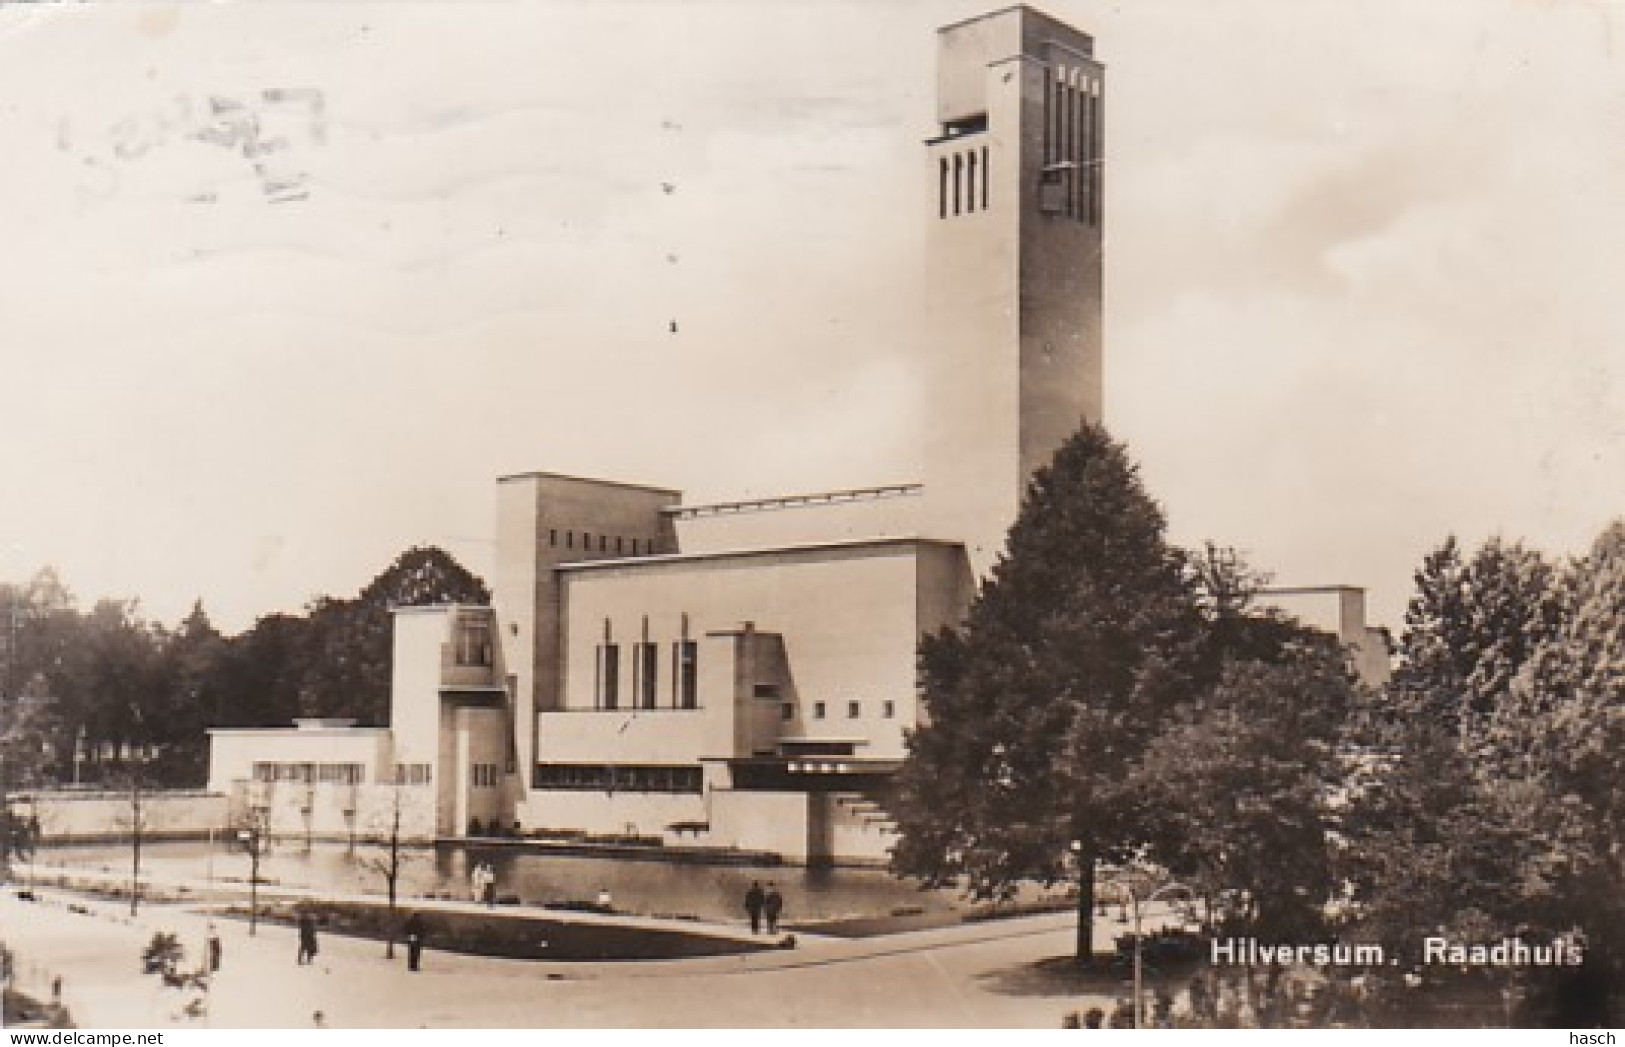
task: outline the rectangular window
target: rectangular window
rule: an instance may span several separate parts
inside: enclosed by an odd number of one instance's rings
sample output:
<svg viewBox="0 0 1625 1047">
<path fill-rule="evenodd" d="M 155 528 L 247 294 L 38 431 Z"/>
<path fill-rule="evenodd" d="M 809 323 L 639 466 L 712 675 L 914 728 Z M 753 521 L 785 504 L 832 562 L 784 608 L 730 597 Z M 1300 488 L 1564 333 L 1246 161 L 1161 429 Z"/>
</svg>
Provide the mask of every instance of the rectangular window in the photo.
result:
<svg viewBox="0 0 1625 1047">
<path fill-rule="evenodd" d="M 639 678 L 638 683 L 638 703 L 640 708 L 649 709 L 656 709 L 658 688 L 658 645 L 652 642 L 643 642 L 636 645 Z"/>
<path fill-rule="evenodd" d="M 682 639 L 673 644 L 673 682 L 675 702 L 676 707 L 684 709 L 697 709 L 697 642 Z"/>
<path fill-rule="evenodd" d="M 791 721 L 794 717 L 794 707 L 793 703 L 786 702 L 781 705 L 781 719 L 784 721 Z"/>
<path fill-rule="evenodd" d="M 457 624 L 454 652 L 455 664 L 459 666 L 490 666 L 492 661 L 491 626 L 490 620 L 482 616 L 461 618 Z"/>
<path fill-rule="evenodd" d="M 395 778 L 396 784 L 413 785 L 425 785 L 430 784 L 432 777 L 432 769 L 429 763 L 416 763 L 404 764 L 398 763 L 394 765 Z"/>
<path fill-rule="evenodd" d="M 826 715 L 826 703 L 823 701 L 816 701 L 813 707 L 813 718 L 820 720 L 825 719 Z"/>
<path fill-rule="evenodd" d="M 566 548 L 574 548 L 574 540 L 573 531 L 566 531 Z"/>
<path fill-rule="evenodd" d="M 558 533 L 556 529 L 550 529 L 549 534 L 549 544 L 556 547 L 558 543 Z"/>
<path fill-rule="evenodd" d="M 534 769 L 533 788 L 572 791 L 674 793 L 699 794 L 703 788 L 702 770 L 699 766 L 666 765 L 539 764 Z"/>
<path fill-rule="evenodd" d="M 884 700 L 882 708 L 882 717 L 889 719 L 894 718 L 895 714 L 895 702 L 892 700 Z"/>
<path fill-rule="evenodd" d="M 848 717 L 854 719 L 859 718 L 861 711 L 860 701 L 848 701 Z"/>
<path fill-rule="evenodd" d="M 599 708 L 612 710 L 618 708 L 619 696 L 619 645 L 612 643 L 600 645 L 598 649 L 599 673 Z"/>
<path fill-rule="evenodd" d="M 753 697 L 761 699 L 777 700 L 780 696 L 780 689 L 777 684 L 765 683 L 767 684 L 759 683 L 754 685 L 753 690 Z"/>
</svg>

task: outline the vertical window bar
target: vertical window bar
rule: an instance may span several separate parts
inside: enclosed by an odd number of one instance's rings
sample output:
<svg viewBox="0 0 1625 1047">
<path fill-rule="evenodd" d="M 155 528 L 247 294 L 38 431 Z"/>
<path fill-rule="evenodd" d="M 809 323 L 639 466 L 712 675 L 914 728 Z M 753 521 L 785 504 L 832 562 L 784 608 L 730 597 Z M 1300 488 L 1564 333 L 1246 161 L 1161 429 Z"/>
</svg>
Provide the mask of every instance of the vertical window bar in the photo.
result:
<svg viewBox="0 0 1625 1047">
<path fill-rule="evenodd" d="M 1099 225 L 1103 179 L 1103 94 L 1101 82 L 1097 81 L 1092 86 L 1092 99 L 1090 119 L 1091 155 L 1092 162 L 1088 171 L 1090 186 L 1090 224 Z"/>
<path fill-rule="evenodd" d="M 1041 153 L 1046 166 L 1054 161 L 1053 153 L 1054 147 L 1052 129 L 1053 82 L 1054 74 L 1051 67 L 1046 66 L 1043 75 L 1043 109 L 1042 116 L 1043 140 Z"/>
<path fill-rule="evenodd" d="M 984 211 L 989 207 L 989 196 L 988 185 L 990 181 L 990 171 L 988 165 L 988 148 L 984 145 L 981 149 L 982 173 L 981 191 L 982 195 L 981 206 Z"/>
</svg>

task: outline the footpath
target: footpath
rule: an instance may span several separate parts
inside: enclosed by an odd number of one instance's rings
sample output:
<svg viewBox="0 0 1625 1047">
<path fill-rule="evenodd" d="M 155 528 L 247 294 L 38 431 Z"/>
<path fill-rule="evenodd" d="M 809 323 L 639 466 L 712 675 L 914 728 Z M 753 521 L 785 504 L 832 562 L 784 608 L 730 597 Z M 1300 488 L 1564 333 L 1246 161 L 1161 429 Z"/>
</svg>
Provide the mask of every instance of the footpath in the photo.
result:
<svg viewBox="0 0 1625 1047">
<path fill-rule="evenodd" d="M 1049 914 L 852 940 L 801 935 L 794 949 L 661 961 L 565 962 L 496 959 L 426 950 L 421 972 L 407 971 L 403 946 L 390 959 L 378 941 L 323 934 L 316 963 L 296 965 L 297 935 L 290 927 L 261 923 L 252 936 L 245 921 L 214 918 L 198 903 L 146 903 L 132 919 L 126 902 L 100 901 L 52 888 L 39 888 L 34 902 L 18 898 L 15 886 L 0 889 L 0 938 L 20 957 L 25 990 L 49 998 L 51 979 L 60 978 L 63 1001 L 81 1028 L 135 1029 L 186 1027 L 282 1028 L 803 1027 L 1058 1027 L 1062 1014 L 1096 1005 L 1109 1009 L 1112 1000 L 1022 986 L 1019 974 L 1039 961 L 1066 954 L 1072 943 L 1073 916 Z M 187 952 L 183 969 L 195 969 L 204 956 L 211 921 L 222 943 L 222 966 L 205 993 L 168 988 L 141 970 L 140 953 L 157 930 L 176 934 Z M 537 917 L 673 926 L 659 920 L 546 910 Z M 702 932 L 750 939 L 748 929 L 713 923 Z M 413 901 L 411 906 L 485 911 L 474 903 Z"/>
</svg>

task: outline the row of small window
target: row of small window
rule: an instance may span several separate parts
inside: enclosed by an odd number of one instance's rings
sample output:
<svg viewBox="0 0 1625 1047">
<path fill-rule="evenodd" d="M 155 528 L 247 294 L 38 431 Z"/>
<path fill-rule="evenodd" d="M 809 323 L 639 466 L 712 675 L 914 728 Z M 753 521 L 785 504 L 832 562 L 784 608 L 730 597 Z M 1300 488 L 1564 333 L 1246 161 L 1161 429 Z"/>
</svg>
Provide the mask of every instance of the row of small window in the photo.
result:
<svg viewBox="0 0 1625 1047">
<path fill-rule="evenodd" d="M 979 203 L 982 210 L 989 208 L 989 185 L 988 150 L 983 147 L 939 159 L 939 217 L 976 212 Z M 982 175 L 978 182 L 978 170 Z"/>
<path fill-rule="evenodd" d="M 827 719 L 828 714 L 828 702 L 815 700 L 812 704 L 812 719 L 819 720 Z M 847 719 L 859 719 L 862 715 L 862 705 L 860 701 L 853 700 L 846 703 Z M 887 699 L 881 702 L 881 716 L 885 719 L 895 718 L 895 701 Z M 795 713 L 795 704 L 786 702 L 781 707 L 781 716 L 784 721 L 793 720 Z"/>
<path fill-rule="evenodd" d="M 359 784 L 366 779 L 365 765 L 361 763 L 314 763 L 254 762 L 251 775 L 256 782 L 282 782 L 286 781 L 310 783 Z"/>
<path fill-rule="evenodd" d="M 366 781 L 366 766 L 361 763 L 334 763 L 257 761 L 252 766 L 252 779 L 261 782 L 298 782 L 308 784 L 340 784 L 355 785 Z M 394 764 L 394 780 L 400 784 L 423 785 L 432 781 L 432 767 L 429 763 Z M 387 782 L 389 771 L 381 767 L 378 782 Z"/>
<path fill-rule="evenodd" d="M 556 529 L 549 529 L 549 545 L 556 548 L 562 544 L 567 549 L 579 548 L 585 552 L 615 553 L 625 555 L 648 555 L 654 553 L 654 539 L 626 538 L 586 532 L 577 533 L 572 530 L 560 531 Z"/>
<path fill-rule="evenodd" d="M 478 763 L 471 765 L 470 770 L 471 785 L 475 788 L 494 788 L 498 786 L 500 778 L 498 765 L 494 764 Z"/>
<path fill-rule="evenodd" d="M 544 764 L 534 766 L 533 787 L 537 789 L 607 792 L 702 793 L 702 769 L 697 766 L 675 765 L 638 765 Z"/>
<path fill-rule="evenodd" d="M 631 645 L 631 687 L 628 696 L 630 708 L 657 709 L 660 690 L 660 668 L 659 645 L 654 642 L 638 642 Z M 669 683 L 670 708 L 698 709 L 697 678 L 698 643 L 680 639 L 671 644 Z M 597 645 L 595 665 L 595 708 L 609 710 L 621 709 L 621 645 L 616 642 Z"/>
<path fill-rule="evenodd" d="M 1101 118 L 1100 83 L 1080 71 L 1062 67 L 1045 73 L 1044 155 L 1046 170 L 1066 164 L 1066 171 L 1054 170 L 1042 194 L 1052 198 L 1048 210 L 1094 224 L 1099 221 Z"/>
</svg>

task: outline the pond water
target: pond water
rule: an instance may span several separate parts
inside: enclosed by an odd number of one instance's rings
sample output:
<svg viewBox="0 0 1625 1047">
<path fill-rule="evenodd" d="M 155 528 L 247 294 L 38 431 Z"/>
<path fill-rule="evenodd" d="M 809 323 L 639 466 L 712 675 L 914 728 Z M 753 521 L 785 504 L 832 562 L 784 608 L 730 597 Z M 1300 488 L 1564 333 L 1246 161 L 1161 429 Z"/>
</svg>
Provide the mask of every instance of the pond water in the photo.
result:
<svg viewBox="0 0 1625 1047">
<path fill-rule="evenodd" d="M 955 891 L 921 891 L 914 883 L 875 869 L 812 869 L 793 866 L 720 866 L 598 857 L 531 853 L 477 847 L 403 850 L 399 892 L 402 899 L 446 892 L 457 898 L 469 898 L 469 871 L 482 860 L 496 870 L 498 895 L 516 895 L 527 904 L 594 900 L 602 889 L 609 891 L 617 910 L 648 915 L 686 915 L 712 919 L 743 921 L 743 898 L 752 881 L 775 884 L 785 898 L 785 921 L 884 916 L 901 909 L 940 912 L 968 907 Z M 261 878 L 281 885 L 377 894 L 387 891 L 383 875 L 369 866 L 385 853 L 379 848 L 362 846 L 352 855 L 343 844 L 314 844 L 308 851 L 302 841 L 281 842 L 261 860 Z M 142 869 L 152 876 L 247 882 L 250 862 L 242 852 L 218 841 L 149 843 L 143 846 Z M 128 870 L 131 853 L 127 845 L 49 847 L 39 852 L 41 862 L 111 871 Z"/>
</svg>

